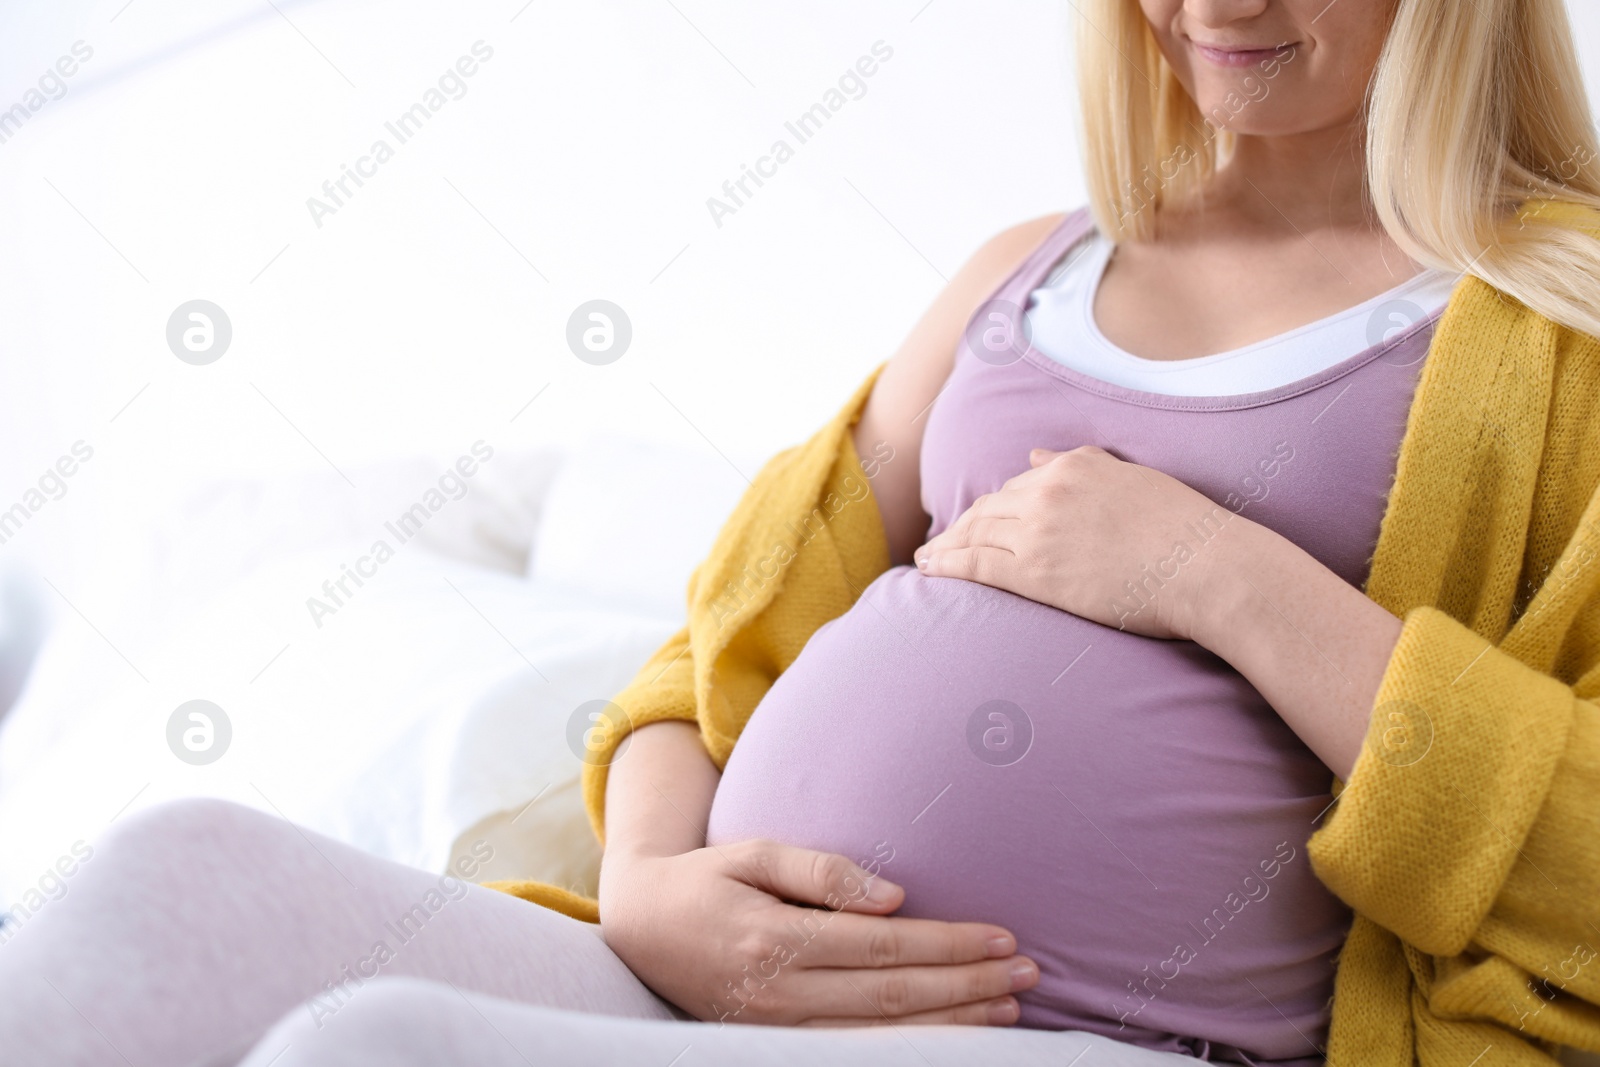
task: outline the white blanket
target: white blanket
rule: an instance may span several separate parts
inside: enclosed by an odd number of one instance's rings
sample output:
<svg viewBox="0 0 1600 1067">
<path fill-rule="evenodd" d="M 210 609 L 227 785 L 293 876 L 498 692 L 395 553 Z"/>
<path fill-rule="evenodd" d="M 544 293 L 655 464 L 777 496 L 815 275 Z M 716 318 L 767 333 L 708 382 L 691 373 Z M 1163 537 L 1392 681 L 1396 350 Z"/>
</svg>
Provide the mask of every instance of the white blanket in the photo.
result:
<svg viewBox="0 0 1600 1067">
<path fill-rule="evenodd" d="M 92 844 L 113 820 L 164 799 L 209 794 L 246 804 L 400 862 L 441 870 L 465 834 L 489 820 L 527 844 L 489 874 L 541 878 L 593 889 L 594 844 L 576 795 L 580 761 L 569 745 L 569 722 L 582 704 L 612 697 L 681 622 L 683 586 L 744 484 L 718 457 L 614 445 L 586 447 L 562 465 L 536 535 L 550 538 L 552 553 L 525 575 L 439 554 L 439 545 L 405 544 L 330 614 L 313 621 L 308 598 L 329 602 L 322 584 L 371 550 L 371 535 L 339 536 L 254 570 L 139 650 L 136 670 L 112 657 L 99 635 L 66 611 L 40 656 L 28 685 L 0 732 L 0 908 L 13 902 L 79 840 Z M 222 709 L 232 730 L 226 752 L 213 763 L 193 766 L 169 747 L 168 722 L 180 704 L 208 700 Z M 492 482 L 474 488 L 478 508 L 494 498 Z M 457 555 L 484 557 L 461 544 Z M 307 514 L 326 504 L 312 496 Z"/>
</svg>

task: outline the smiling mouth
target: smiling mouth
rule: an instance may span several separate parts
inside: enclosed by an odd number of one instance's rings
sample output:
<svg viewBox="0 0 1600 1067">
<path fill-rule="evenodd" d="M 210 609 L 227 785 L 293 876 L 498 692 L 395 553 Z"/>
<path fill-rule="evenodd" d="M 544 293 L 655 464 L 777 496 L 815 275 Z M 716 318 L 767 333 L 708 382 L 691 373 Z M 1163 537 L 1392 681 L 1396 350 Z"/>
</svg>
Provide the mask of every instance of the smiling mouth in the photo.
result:
<svg viewBox="0 0 1600 1067">
<path fill-rule="evenodd" d="M 1195 52 L 1210 63 L 1221 67 L 1235 69 L 1255 66 L 1275 58 L 1281 58 L 1296 46 L 1292 44 L 1284 44 L 1266 48 L 1238 48 L 1210 46 L 1191 41 L 1190 43 Z"/>
</svg>

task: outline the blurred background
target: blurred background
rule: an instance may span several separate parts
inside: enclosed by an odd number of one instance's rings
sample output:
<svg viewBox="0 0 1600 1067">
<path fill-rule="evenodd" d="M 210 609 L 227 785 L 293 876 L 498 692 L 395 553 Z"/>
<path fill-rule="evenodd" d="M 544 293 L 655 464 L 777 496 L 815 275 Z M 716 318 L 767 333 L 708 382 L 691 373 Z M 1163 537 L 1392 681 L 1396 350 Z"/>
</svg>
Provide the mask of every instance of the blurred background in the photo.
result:
<svg viewBox="0 0 1600 1067">
<path fill-rule="evenodd" d="M 8 549 L 63 567 L 69 549 L 98 551 L 155 496 L 212 474 L 359 462 L 422 449 L 457 450 L 480 437 L 510 446 L 609 435 L 764 454 L 807 435 L 896 344 L 947 277 L 983 239 L 1009 224 L 1078 202 L 1066 5 L 1041 1 L 751 4 L 707 0 L 425 4 L 342 0 L 8 4 L 0 15 L 0 107 L 18 99 L 80 39 L 94 54 L 0 149 L 6 386 L 0 393 L 0 499 L 15 495 L 79 438 L 97 449 L 91 468 Z M 617 302 L 635 327 L 627 356 L 604 368 L 575 360 L 564 339 L 570 313 L 591 298 Z M 165 338 L 168 315 L 191 298 L 225 309 L 234 333 L 225 357 L 203 368 L 175 360 Z M 801 146 L 786 129 L 881 40 L 894 54 L 817 137 Z M 480 42 L 492 55 L 406 144 L 386 130 Z M 776 176 L 719 226 L 706 203 L 783 138 L 797 150 Z M 395 155 L 319 225 L 307 205 L 382 138 Z"/>
<path fill-rule="evenodd" d="M 1018 221 L 1081 204 L 1069 0 L 840 0 L 755 4 L 721 0 L 387 0 L 18 0 L 0 12 L 0 259 L 0 710 L 18 700 L 0 735 L 0 896 L 13 901 L 53 859 L 130 808 L 194 791 L 233 796 L 410 862 L 432 865 L 482 822 L 557 795 L 575 779 L 578 757 L 556 745 L 585 701 L 607 697 L 680 621 L 682 583 L 729 506 L 765 457 L 806 437 L 896 345 L 947 278 L 985 238 Z M 338 598 L 325 593 L 388 529 L 480 441 L 495 455 L 429 516 L 418 543 Z M 185 759 L 170 737 L 176 708 L 201 697 L 228 711 L 230 741 L 210 764 Z M 1572 0 L 1573 25 L 1600 108 L 1600 4 Z M 604 359 L 571 344 L 572 323 L 613 331 Z M 802 140 L 789 125 L 821 103 L 832 117 Z"/>
</svg>

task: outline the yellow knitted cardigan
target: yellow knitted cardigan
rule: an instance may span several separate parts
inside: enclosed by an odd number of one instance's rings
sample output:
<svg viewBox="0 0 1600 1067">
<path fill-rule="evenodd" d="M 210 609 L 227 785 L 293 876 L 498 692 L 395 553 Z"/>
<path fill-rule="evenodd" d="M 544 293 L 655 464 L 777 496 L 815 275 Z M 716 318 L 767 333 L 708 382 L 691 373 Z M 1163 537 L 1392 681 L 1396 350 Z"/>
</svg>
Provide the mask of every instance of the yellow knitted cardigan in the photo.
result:
<svg viewBox="0 0 1600 1067">
<path fill-rule="evenodd" d="M 1405 622 L 1378 691 L 1366 748 L 1308 847 L 1315 872 L 1356 914 L 1338 965 L 1327 1055 L 1333 1067 L 1550 1065 L 1555 1044 L 1600 1051 L 1600 562 L 1600 342 L 1552 323 L 1475 278 L 1463 280 L 1441 319 L 1417 388 L 1365 593 Z M 850 434 L 877 375 L 810 442 L 774 457 L 758 476 L 689 585 L 689 625 L 658 652 L 617 699 L 633 727 L 665 719 L 697 721 L 709 753 L 720 768 L 762 696 L 822 623 L 843 613 L 889 562 L 881 521 L 851 480 L 863 477 Z M 588 921 L 599 921 L 595 900 L 525 881 L 496 887 Z M 585 772 L 585 800 L 602 839 L 606 764 L 623 731 Z M 803 543 L 796 534 L 807 517 L 816 534 Z"/>
</svg>

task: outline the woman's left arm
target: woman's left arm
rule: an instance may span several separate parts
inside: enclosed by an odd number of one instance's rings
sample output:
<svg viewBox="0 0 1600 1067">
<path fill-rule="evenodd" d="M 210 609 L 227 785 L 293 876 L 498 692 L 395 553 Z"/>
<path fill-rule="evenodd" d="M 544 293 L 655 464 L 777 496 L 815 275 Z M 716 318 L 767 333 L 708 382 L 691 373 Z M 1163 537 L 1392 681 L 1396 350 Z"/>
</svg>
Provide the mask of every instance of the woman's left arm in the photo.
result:
<svg viewBox="0 0 1600 1067">
<path fill-rule="evenodd" d="M 1089 446 L 1065 453 L 1034 452 L 1032 468 L 978 501 L 949 528 L 914 554 L 926 574 L 974 579 L 1109 625 L 1155 637 L 1193 639 L 1237 667 L 1346 785 L 1310 842 L 1309 855 L 1319 878 L 1356 911 L 1434 958 L 1433 1009 L 1459 1017 L 1486 1015 L 1550 1040 L 1600 1049 L 1600 805 L 1600 606 L 1562 608 L 1585 617 L 1566 641 L 1583 677 L 1572 685 L 1534 668 L 1435 607 L 1416 607 L 1400 621 L 1285 539 L 1159 472 Z"/>
<path fill-rule="evenodd" d="M 1348 779 L 1367 737 L 1374 701 L 1404 623 L 1291 541 L 1266 527 L 1238 516 L 1215 546 L 1217 557 L 1203 589 L 1196 589 L 1189 638 L 1228 662 L 1256 688 L 1298 736 L 1341 779 Z M 1414 724 L 1395 721 L 1394 743 L 1400 747 L 1415 741 L 1406 734 Z"/>
<path fill-rule="evenodd" d="M 1403 623 L 1283 536 L 1228 510 L 1162 472 L 1123 461 L 1096 447 L 1062 453 L 1034 452 L 1033 468 L 978 501 L 955 523 L 917 552 L 918 565 L 927 574 L 976 580 L 1111 626 L 1155 637 L 1193 640 L 1222 658 L 1249 680 L 1303 741 L 1341 778 L 1347 778 L 1363 745 L 1375 696 Z"/>
</svg>

